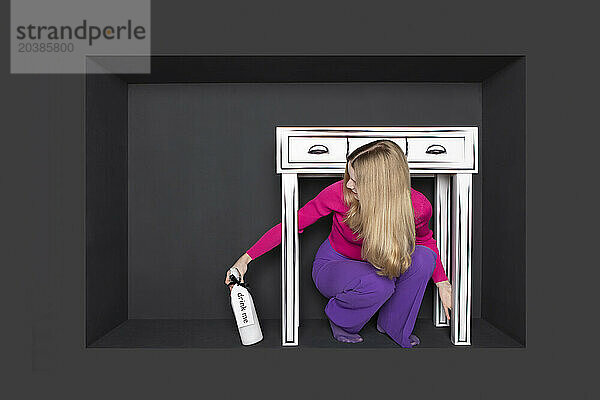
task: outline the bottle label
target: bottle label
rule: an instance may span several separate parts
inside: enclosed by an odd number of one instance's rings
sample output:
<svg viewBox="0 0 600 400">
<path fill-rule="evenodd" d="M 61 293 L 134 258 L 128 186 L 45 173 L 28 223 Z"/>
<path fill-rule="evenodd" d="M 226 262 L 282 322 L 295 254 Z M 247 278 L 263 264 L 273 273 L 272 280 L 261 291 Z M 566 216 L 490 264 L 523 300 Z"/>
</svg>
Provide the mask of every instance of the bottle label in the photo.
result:
<svg viewBox="0 0 600 400">
<path fill-rule="evenodd" d="M 248 326 L 254 324 L 254 314 L 251 305 L 250 295 L 248 290 L 236 284 L 231 291 L 231 301 L 233 310 L 236 320 L 238 328 Z"/>
</svg>

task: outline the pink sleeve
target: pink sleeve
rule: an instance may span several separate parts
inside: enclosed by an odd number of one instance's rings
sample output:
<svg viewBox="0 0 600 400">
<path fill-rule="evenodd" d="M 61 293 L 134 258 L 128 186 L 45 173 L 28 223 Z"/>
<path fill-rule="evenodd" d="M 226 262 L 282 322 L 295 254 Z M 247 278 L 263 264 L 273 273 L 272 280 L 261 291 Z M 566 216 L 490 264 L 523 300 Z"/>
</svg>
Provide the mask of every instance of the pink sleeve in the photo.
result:
<svg viewBox="0 0 600 400">
<path fill-rule="evenodd" d="M 436 240 L 433 237 L 433 232 L 429 228 L 429 224 L 432 214 L 432 206 L 428 199 L 424 196 L 419 196 L 417 201 L 413 201 L 413 207 L 415 211 L 416 235 L 416 244 L 426 246 L 435 252 L 437 256 L 436 261 L 436 265 L 432 274 L 432 278 L 435 283 L 442 281 L 448 280 L 443 268 Z"/>
<path fill-rule="evenodd" d="M 322 190 L 319 194 L 304 205 L 298 212 L 298 217 L 299 233 L 302 233 L 305 228 L 315 222 L 320 218 L 331 213 L 333 204 L 339 200 L 339 181 Z M 269 251 L 281 243 L 282 235 L 282 225 L 279 223 L 267 231 L 251 248 L 247 250 L 247 254 L 254 260 L 256 258 Z"/>
</svg>

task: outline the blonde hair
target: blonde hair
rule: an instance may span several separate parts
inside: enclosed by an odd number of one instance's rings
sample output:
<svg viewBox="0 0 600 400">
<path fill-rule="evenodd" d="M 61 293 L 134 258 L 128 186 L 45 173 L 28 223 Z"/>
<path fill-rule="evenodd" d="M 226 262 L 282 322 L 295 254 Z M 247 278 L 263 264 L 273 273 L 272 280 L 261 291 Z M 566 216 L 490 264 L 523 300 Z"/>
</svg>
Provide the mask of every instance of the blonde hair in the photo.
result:
<svg viewBox="0 0 600 400">
<path fill-rule="evenodd" d="M 378 269 L 376 274 L 390 278 L 399 276 L 409 268 L 415 247 L 415 228 L 414 213 L 411 197 L 410 172 L 404 153 L 396 143 L 388 140 L 379 140 L 359 147 L 348 156 L 344 177 L 343 194 L 345 202 L 349 207 L 344 220 L 358 238 L 363 238 L 361 256 Z M 360 201 L 356 199 L 353 193 L 346 185 L 349 179 L 348 164 L 352 165 L 356 175 L 356 187 Z"/>
</svg>

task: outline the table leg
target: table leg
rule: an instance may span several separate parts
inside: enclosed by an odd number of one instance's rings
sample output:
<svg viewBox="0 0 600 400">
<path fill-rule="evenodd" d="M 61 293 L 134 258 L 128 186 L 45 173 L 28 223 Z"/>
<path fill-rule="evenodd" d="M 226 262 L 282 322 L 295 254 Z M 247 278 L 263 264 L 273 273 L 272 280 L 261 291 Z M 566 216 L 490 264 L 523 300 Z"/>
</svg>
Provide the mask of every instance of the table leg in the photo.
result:
<svg viewBox="0 0 600 400">
<path fill-rule="evenodd" d="M 282 241 L 281 245 L 282 259 L 282 346 L 298 346 L 299 311 L 299 273 L 298 269 L 299 261 L 298 230 L 298 222 L 297 218 L 298 210 L 298 183 L 297 174 L 282 174 Z"/>
<path fill-rule="evenodd" d="M 451 342 L 456 345 L 471 345 L 471 276 L 472 242 L 472 174 L 458 174 L 452 175 L 452 200 L 451 204 L 452 212 L 452 261 L 451 266 L 452 278 L 453 306 L 451 316 Z"/>
<path fill-rule="evenodd" d="M 451 248 L 450 244 L 451 230 L 451 183 L 450 185 L 451 176 L 447 174 L 435 174 L 435 216 L 434 224 L 435 236 L 440 254 L 442 265 L 449 280 L 452 282 L 451 269 L 449 268 L 451 256 Z M 439 295 L 437 286 L 434 286 L 433 295 L 433 321 L 435 327 L 442 327 L 449 326 L 449 322 L 445 314 Z"/>
</svg>

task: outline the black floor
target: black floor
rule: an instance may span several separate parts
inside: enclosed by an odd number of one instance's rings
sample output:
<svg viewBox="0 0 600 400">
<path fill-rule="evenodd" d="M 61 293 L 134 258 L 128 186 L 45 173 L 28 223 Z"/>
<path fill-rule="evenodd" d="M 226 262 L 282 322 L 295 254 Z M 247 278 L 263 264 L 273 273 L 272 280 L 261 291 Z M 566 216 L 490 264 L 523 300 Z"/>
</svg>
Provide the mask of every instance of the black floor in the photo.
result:
<svg viewBox="0 0 600 400">
<path fill-rule="evenodd" d="M 221 320 L 185 320 L 138 319 L 126 321 L 95 342 L 89 347 L 100 348 L 229 348 L 242 347 L 236 326 L 233 319 Z M 522 345 L 484 320 L 480 319 L 473 319 L 471 328 L 472 334 L 472 346 L 453 346 L 450 340 L 449 328 L 435 328 L 430 319 L 418 319 L 413 332 L 419 337 L 422 343 L 415 348 L 520 348 Z M 360 331 L 365 341 L 357 344 L 340 343 L 333 339 L 327 320 L 312 319 L 301 321 L 299 332 L 299 348 L 402 348 L 386 335 L 378 333 L 373 319 Z M 249 348 L 297 348 L 295 347 L 281 347 L 281 320 L 260 320 L 264 339 Z"/>
</svg>

